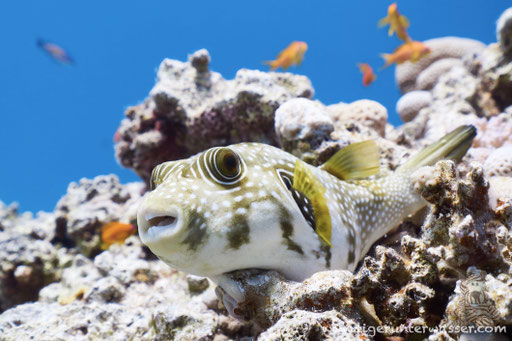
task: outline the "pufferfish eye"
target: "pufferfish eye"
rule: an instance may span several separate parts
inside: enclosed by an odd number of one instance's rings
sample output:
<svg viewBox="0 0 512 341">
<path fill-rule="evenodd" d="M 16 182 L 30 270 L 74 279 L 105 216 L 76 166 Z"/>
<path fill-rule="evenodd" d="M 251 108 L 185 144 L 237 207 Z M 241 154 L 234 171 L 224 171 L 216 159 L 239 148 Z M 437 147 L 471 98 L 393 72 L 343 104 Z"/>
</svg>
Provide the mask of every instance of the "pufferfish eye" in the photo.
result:
<svg viewBox="0 0 512 341">
<path fill-rule="evenodd" d="M 228 148 L 219 148 L 213 153 L 212 158 L 213 170 L 213 174 L 219 181 L 224 182 L 231 182 L 236 181 L 240 177 L 241 173 L 241 163 L 240 158 L 237 153 L 232 150 Z"/>
</svg>

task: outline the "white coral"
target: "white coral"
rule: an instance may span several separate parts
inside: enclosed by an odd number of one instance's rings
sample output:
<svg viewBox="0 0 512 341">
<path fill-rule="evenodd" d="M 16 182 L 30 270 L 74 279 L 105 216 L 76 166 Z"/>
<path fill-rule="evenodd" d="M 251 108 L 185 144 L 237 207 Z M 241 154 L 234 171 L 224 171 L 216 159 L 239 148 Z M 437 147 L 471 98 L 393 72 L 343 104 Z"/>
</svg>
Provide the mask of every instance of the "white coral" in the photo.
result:
<svg viewBox="0 0 512 341">
<path fill-rule="evenodd" d="M 396 105 L 396 110 L 400 116 L 403 121 L 406 122 L 413 120 L 421 109 L 428 106 L 432 103 L 432 96 L 430 92 L 420 90 L 416 90 L 405 94 L 399 99 Z"/>
<path fill-rule="evenodd" d="M 500 44 L 500 47 L 505 54 L 512 53 L 512 6 L 502 13 L 497 22 L 496 27 L 497 39 Z"/>
<path fill-rule="evenodd" d="M 493 151 L 485 161 L 484 166 L 486 173 L 490 176 L 512 176 L 512 144 L 508 144 Z"/>
<path fill-rule="evenodd" d="M 378 102 L 366 99 L 362 99 L 353 102 L 349 104 L 341 103 L 328 106 L 327 109 L 334 121 L 334 125 L 338 128 L 347 121 L 354 121 L 374 130 L 383 138 L 385 135 L 386 125 L 388 117 L 387 109 Z"/>
<path fill-rule="evenodd" d="M 471 53 L 480 53 L 485 47 L 485 45 L 479 41 L 471 39 L 455 37 L 443 37 L 423 41 L 432 51 L 425 57 L 415 63 L 407 62 L 397 65 L 395 72 L 396 81 L 402 92 L 406 92 L 418 89 L 417 80 L 419 77 L 420 73 L 433 63 L 438 60 L 446 58 L 455 58 L 459 59 Z"/>
<path fill-rule="evenodd" d="M 462 66 L 463 64 L 462 60 L 457 58 L 444 58 L 434 62 L 424 69 L 418 76 L 416 80 L 416 84 L 418 89 L 423 90 L 431 90 L 441 75 L 445 74 L 448 71 L 455 66 Z"/>
<path fill-rule="evenodd" d="M 330 134 L 334 129 L 332 120 L 321 103 L 304 98 L 295 98 L 284 103 L 275 111 L 275 130 L 282 144 L 284 144 L 288 141 L 320 139 L 328 138 Z"/>
</svg>

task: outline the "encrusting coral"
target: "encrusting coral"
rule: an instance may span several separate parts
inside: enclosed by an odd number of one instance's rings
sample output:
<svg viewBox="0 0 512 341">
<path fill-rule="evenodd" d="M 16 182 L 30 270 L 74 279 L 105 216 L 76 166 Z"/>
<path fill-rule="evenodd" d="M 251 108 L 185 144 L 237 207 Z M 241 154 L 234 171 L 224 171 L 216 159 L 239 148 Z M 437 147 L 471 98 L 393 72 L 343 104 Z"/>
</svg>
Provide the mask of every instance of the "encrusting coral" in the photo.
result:
<svg viewBox="0 0 512 341">
<path fill-rule="evenodd" d="M 215 293 L 224 294 L 206 279 L 173 270 L 155 257 L 135 235 L 103 252 L 100 247 L 100 226 L 111 221 L 135 222 L 135 211 L 146 186 L 142 182 L 122 185 L 115 176 L 103 176 L 71 184 L 53 213 L 18 214 L 16 206 L 0 204 L 0 339 L 126 339 L 157 340 L 174 339 L 221 340 L 253 338 L 260 340 L 301 340 L 320 339 L 373 340 L 376 327 L 382 330 L 375 339 L 398 340 L 452 340 L 471 337 L 446 328 L 454 325 L 479 324 L 512 327 L 512 102 L 505 96 L 510 89 L 511 60 L 508 54 L 510 9 L 498 20 L 498 43 L 486 47 L 472 40 L 449 37 L 429 41 L 433 54 L 416 64 L 405 64 L 397 67 L 397 81 L 407 96 L 424 87 L 432 98 L 403 125 L 395 128 L 387 123 L 387 110 L 377 102 L 366 100 L 326 105 L 312 99 L 313 90 L 307 77 L 240 69 L 235 79 L 228 81 L 208 69 L 209 56 L 205 49 L 192 54 L 187 63 L 165 59 L 159 69 L 157 83 L 144 103 L 129 109 L 115 136 L 117 159 L 147 180 L 153 166 L 165 160 L 187 157 L 210 146 L 257 140 L 277 145 L 310 163 L 321 164 L 343 146 L 372 138 L 379 147 L 382 172 L 392 171 L 418 149 L 462 124 L 473 124 L 478 130 L 473 146 L 459 165 L 446 160 L 418 170 L 413 177 L 413 187 L 427 201 L 427 207 L 376 243 L 353 274 L 345 270 L 320 271 L 301 283 L 286 280 L 278 272 L 249 269 L 229 273 L 244 294 L 244 300 L 230 312 L 243 321 L 232 318 Z M 416 335 L 412 328 L 446 327 L 437 331 Z"/>
</svg>

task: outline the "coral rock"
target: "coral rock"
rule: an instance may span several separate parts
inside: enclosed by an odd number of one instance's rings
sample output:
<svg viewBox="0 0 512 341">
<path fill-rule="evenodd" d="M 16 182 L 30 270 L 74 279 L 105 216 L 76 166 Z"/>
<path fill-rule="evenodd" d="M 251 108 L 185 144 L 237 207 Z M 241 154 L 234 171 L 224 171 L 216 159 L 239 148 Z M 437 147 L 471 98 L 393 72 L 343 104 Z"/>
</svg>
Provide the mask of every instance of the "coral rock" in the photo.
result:
<svg viewBox="0 0 512 341">
<path fill-rule="evenodd" d="M 456 295 L 454 295 L 448 304 L 447 309 L 446 317 L 442 324 L 446 326 L 465 326 L 469 325 L 487 327 L 491 327 L 503 323 L 510 324 L 511 320 L 510 301 L 509 297 L 504 303 L 503 300 L 503 294 L 506 289 L 507 284 L 496 280 L 491 276 L 480 270 L 474 267 L 470 267 L 467 272 L 467 276 L 458 282 L 454 291 Z M 508 304 L 510 306 L 503 306 L 503 303 Z M 505 275 L 499 277 L 509 277 Z"/>
<path fill-rule="evenodd" d="M 510 55 L 512 52 L 512 7 L 504 11 L 499 18 L 496 25 L 497 40 L 500 45 L 500 47 L 504 54 Z"/>
<path fill-rule="evenodd" d="M 393 143 L 382 138 L 387 130 L 387 110 L 377 102 L 369 100 L 360 100 L 349 104 L 341 103 L 325 106 L 319 102 L 300 98 L 291 100 L 280 106 L 276 112 L 276 132 L 281 142 L 283 149 L 311 164 L 316 165 L 322 164 L 341 148 L 352 143 L 372 139 L 380 145 L 383 156 L 381 159 L 383 168 L 393 168 L 393 164 L 397 163 L 398 156 L 402 151 Z"/>
<path fill-rule="evenodd" d="M 512 144 L 508 144 L 499 148 L 492 152 L 486 160 L 483 166 L 487 173 L 489 177 L 496 176 L 512 176 Z"/>
<path fill-rule="evenodd" d="M 443 37 L 424 41 L 424 42 L 431 50 L 430 54 L 415 63 L 407 62 L 397 65 L 395 73 L 396 82 L 403 93 L 414 90 L 421 89 L 417 84 L 417 81 L 420 77 L 420 73 L 428 68 L 433 63 L 441 59 L 448 58 L 452 59 L 455 58 L 459 59 L 467 55 L 481 52 L 486 47 L 483 43 L 471 39 L 455 37 Z"/>
<path fill-rule="evenodd" d="M 81 255 L 73 256 L 71 264 L 63 271 L 61 280 L 45 287 L 40 293 L 40 301 L 11 308 L 0 315 L 0 330 L 1 338 L 9 339 L 37 339 L 60 340 L 78 339 L 147 340 L 181 339 L 196 340 L 231 339 L 254 335 L 251 325 L 239 322 L 228 316 L 220 309 L 209 308 L 206 304 L 214 296 L 213 288 L 208 288 L 200 292 L 190 293 L 185 275 L 169 268 L 166 264 L 153 258 L 136 237 L 132 236 L 125 244 L 115 246 L 97 256 L 93 261 Z"/>
<path fill-rule="evenodd" d="M 357 341 L 369 339 L 369 335 L 363 330 L 363 326 L 336 311 L 331 311 L 320 313 L 297 310 L 283 315 L 277 323 L 259 336 L 258 340 L 280 340 L 285 341 L 304 340 L 350 340 Z"/>
<path fill-rule="evenodd" d="M 418 90 L 409 92 L 402 96 L 398 101 L 396 105 L 396 110 L 400 116 L 403 121 L 406 122 L 413 120 L 421 109 L 428 106 L 432 103 L 432 95 L 427 91 L 422 91 Z"/>
<path fill-rule="evenodd" d="M 237 296 L 243 298 L 233 310 L 240 319 L 252 320 L 264 329 L 274 324 L 288 312 L 297 311 L 327 312 L 334 309 L 343 313 L 349 318 L 359 318 L 359 314 L 351 307 L 351 291 L 349 286 L 353 275 L 347 271 L 326 271 L 317 273 L 301 283 L 286 280 L 281 275 L 274 271 L 246 270 L 240 270 L 227 274 L 238 290 Z M 218 291 L 221 297 L 226 295 L 219 286 Z"/>
<path fill-rule="evenodd" d="M 512 99 L 510 95 L 512 91 L 512 64 L 510 56 L 504 56 L 502 51 L 497 44 L 491 44 L 488 48 L 484 50 L 480 57 L 475 62 L 475 68 L 479 80 L 476 92 L 471 99 L 473 105 L 481 108 L 481 116 L 489 117 L 494 116 L 506 110 L 506 108 L 512 105 Z"/>
<path fill-rule="evenodd" d="M 65 243 L 72 243 L 78 246 L 80 252 L 88 256 L 96 254 L 100 251 L 100 238 L 102 225 L 114 221 L 121 221 L 135 223 L 136 219 L 136 209 L 144 188 L 143 183 L 136 183 L 121 185 L 116 175 L 99 176 L 91 180 L 83 178 L 77 183 L 71 183 L 68 188 L 67 194 L 60 199 L 57 205 L 57 239 Z"/>
<path fill-rule="evenodd" d="M 512 144 L 512 110 L 511 110 L 493 117 L 479 124 L 479 131 L 474 141 L 474 147 L 498 148 L 506 144 Z"/>
<path fill-rule="evenodd" d="M 329 140 L 331 132 L 334 130 L 333 121 L 326 111 L 324 106 L 318 102 L 313 101 L 303 98 L 298 98 L 287 101 L 276 110 L 275 117 L 275 130 L 282 146 L 286 150 L 292 152 L 298 148 L 305 149 L 316 149 L 325 141 Z"/>
<path fill-rule="evenodd" d="M 301 97 L 312 98 L 314 91 L 307 77 L 285 73 L 267 73 L 254 70 L 240 69 L 233 80 L 225 80 L 220 74 L 208 70 L 209 56 L 207 50 L 200 50 L 189 56 L 189 62 L 166 59 L 162 62 L 157 74 L 157 83 L 150 93 L 150 97 L 141 104 L 127 110 L 126 117 L 117 131 L 116 157 L 123 166 L 131 168 L 147 182 L 153 167 L 165 161 L 184 158 L 214 146 L 252 141 L 277 145 L 277 138 L 274 131 L 274 111 L 283 103 L 292 98 Z"/>
<path fill-rule="evenodd" d="M 418 76 L 416 80 L 416 85 L 419 90 L 428 90 L 432 89 L 439 78 L 445 73 L 455 66 L 463 66 L 463 63 L 461 59 L 453 58 L 444 58 L 436 61 L 431 64 L 422 71 Z"/>
<path fill-rule="evenodd" d="M 61 271 L 58 251 L 50 242 L 51 237 L 47 232 L 54 226 L 40 227 L 48 223 L 45 219 L 32 219 L 31 215 L 17 216 L 16 205 L 6 206 L 0 202 L 0 225 L 4 228 L 0 232 L 0 312 L 20 303 L 37 300 L 39 291 L 47 285 L 59 279 Z M 33 227 L 33 233 L 25 229 Z M 26 226 L 21 229 L 17 226 Z"/>
<path fill-rule="evenodd" d="M 337 130 L 344 126 L 346 121 L 353 121 L 373 130 L 377 132 L 379 136 L 384 137 L 385 133 L 388 116 L 386 108 L 379 103 L 371 100 L 363 99 L 347 104 L 342 103 L 328 106 L 329 111 L 334 120 L 334 123 Z"/>
</svg>

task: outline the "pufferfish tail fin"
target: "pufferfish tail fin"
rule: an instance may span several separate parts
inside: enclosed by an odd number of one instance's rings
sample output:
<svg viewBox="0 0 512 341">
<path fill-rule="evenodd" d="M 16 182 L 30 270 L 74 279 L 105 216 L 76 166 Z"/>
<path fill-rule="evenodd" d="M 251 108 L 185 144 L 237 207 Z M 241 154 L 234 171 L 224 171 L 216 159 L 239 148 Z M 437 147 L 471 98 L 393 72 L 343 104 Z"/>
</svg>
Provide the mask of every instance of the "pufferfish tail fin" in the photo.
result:
<svg viewBox="0 0 512 341">
<path fill-rule="evenodd" d="M 472 144 L 473 140 L 476 135 L 476 128 L 471 125 L 466 125 L 458 128 L 446 135 L 436 142 L 427 147 L 415 155 L 399 168 L 399 170 L 404 170 L 413 171 L 423 166 L 432 165 L 436 162 L 443 159 L 449 159 L 459 161 L 465 154 Z"/>
</svg>

